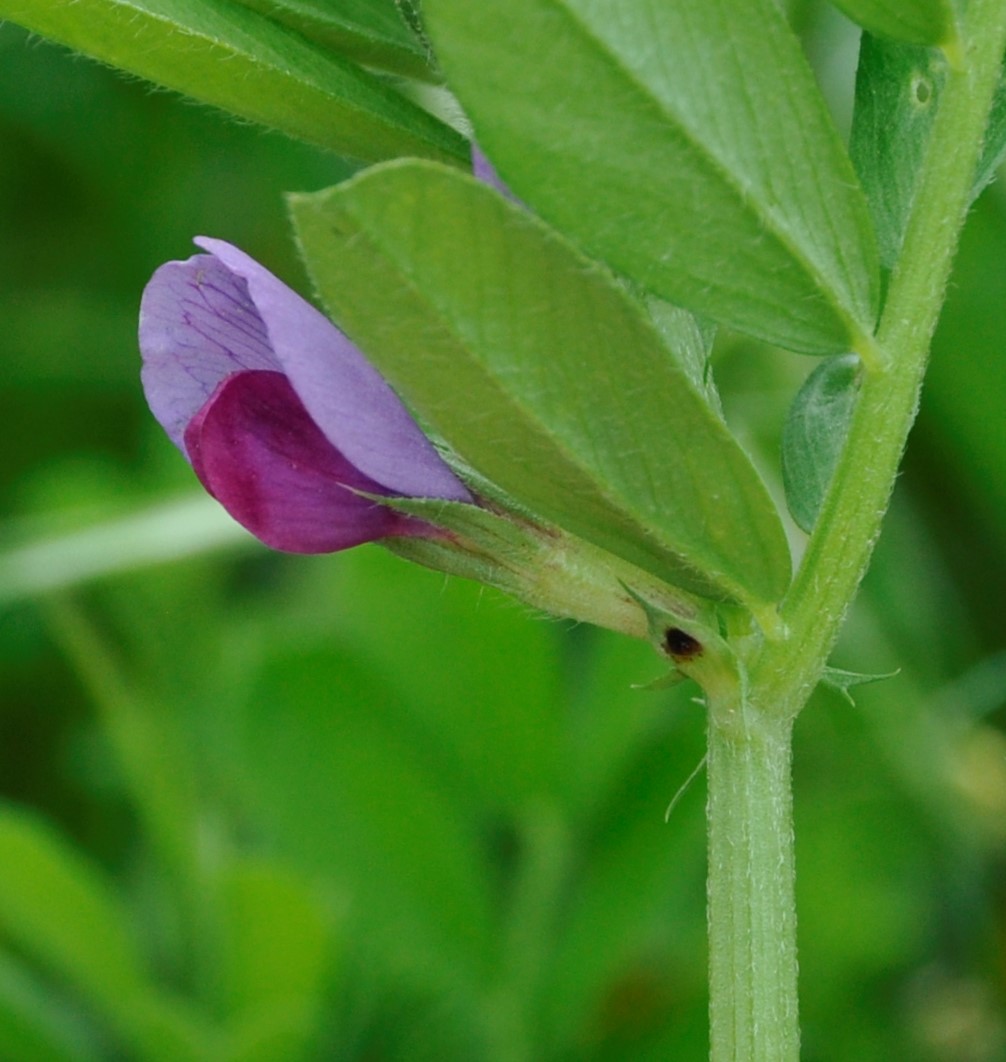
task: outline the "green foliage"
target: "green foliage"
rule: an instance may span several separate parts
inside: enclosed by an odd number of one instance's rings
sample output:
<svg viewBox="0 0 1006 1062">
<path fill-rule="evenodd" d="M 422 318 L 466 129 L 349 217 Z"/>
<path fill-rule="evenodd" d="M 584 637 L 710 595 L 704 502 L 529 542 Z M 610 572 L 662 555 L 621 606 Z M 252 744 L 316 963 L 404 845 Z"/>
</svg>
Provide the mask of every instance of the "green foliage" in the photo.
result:
<svg viewBox="0 0 1006 1062">
<path fill-rule="evenodd" d="M 889 270 L 895 265 L 904 237 L 908 214 L 914 199 L 918 173 L 947 73 L 947 60 L 936 50 L 878 39 L 865 32 L 861 37 L 850 145 L 850 153 L 869 201 L 883 267 Z M 1006 77 L 1004 73 L 990 115 L 988 128 L 976 172 L 973 195 L 977 197 L 993 178 L 1006 150 Z"/>
<path fill-rule="evenodd" d="M 956 34 L 954 0 L 836 0 L 838 6 L 851 18 L 871 33 L 916 45 L 944 45 L 955 41 Z"/>
<path fill-rule="evenodd" d="M 0 925 L 5 936 L 92 999 L 102 1010 L 132 1009 L 143 994 L 145 978 L 126 916 L 110 886 L 86 860 L 42 822 L 14 808 L 6 808 L 0 816 L 0 855 L 6 869 L 0 891 Z"/>
<path fill-rule="evenodd" d="M 465 0 L 427 0 L 423 8 L 444 71 L 474 123 L 477 138 L 517 195 L 596 256 L 658 295 L 771 342 L 812 353 L 840 353 L 873 328 L 877 300 L 876 255 L 865 203 L 797 41 L 772 0 L 721 0 L 699 4 L 655 4 L 650 0 L 527 0 L 473 5 Z M 507 35 L 484 32 L 487 19 L 508 27 Z M 561 121 L 543 101 L 561 100 Z"/>
<path fill-rule="evenodd" d="M 946 76 L 946 61 L 940 53 L 929 49 L 885 41 L 863 33 L 856 79 L 856 100 L 849 149 L 871 207 L 883 267 L 891 269 L 898 258 L 915 191 L 917 175 L 928 140 L 941 88 Z"/>
<path fill-rule="evenodd" d="M 855 404 L 860 372 L 858 359 L 854 356 L 842 356 L 825 360 L 813 371 L 800 389 L 788 413 L 783 431 L 781 452 L 783 481 L 790 511 L 798 526 L 809 533 L 813 528 L 847 436 L 849 423 Z"/>
<path fill-rule="evenodd" d="M 999 86 L 990 114 L 988 127 L 980 158 L 975 181 L 975 192 L 976 196 L 993 180 L 1006 152 L 1006 58 L 1001 72 Z"/>
<path fill-rule="evenodd" d="M 219 888 L 223 946 L 222 979 L 226 1006 L 235 1019 L 235 1046 L 230 1057 L 236 1062 L 285 1062 L 311 1058 L 317 1048 L 317 1034 L 334 947 L 331 915 L 315 890 L 301 875 L 259 858 L 236 860 L 224 870 Z"/>
<path fill-rule="evenodd" d="M 524 505 L 623 558 L 686 588 L 756 604 L 777 601 L 789 578 L 789 556 L 775 510 L 753 468 L 679 361 L 663 347 L 642 311 L 608 277 L 532 217 L 479 182 L 431 164 L 404 162 L 381 167 L 331 191 L 293 200 L 293 212 L 310 271 L 334 317 L 455 449 Z"/>
<path fill-rule="evenodd" d="M 539 620 L 492 592 L 413 568 L 376 548 L 331 558 L 276 558 L 209 516 L 184 465 L 148 419 L 134 378 L 136 294 L 159 261 L 187 255 L 193 231 L 227 235 L 304 288 L 280 213 L 283 190 L 324 188 L 348 171 L 336 158 L 232 124 L 35 43 L 9 25 L 0 28 L 0 310 L 5 326 L 5 385 L 0 396 L 4 562 L 0 562 L 0 765 L 4 875 L 0 890 L 0 1057 L 26 1062 L 367 1059 L 496 1062 L 504 1057 L 600 1061 L 705 1057 L 703 780 L 686 791 L 665 825 L 663 811 L 702 757 L 704 718 L 688 685 L 660 694 L 630 688 L 662 670 L 645 645 Z M 835 662 L 897 677 L 857 690 L 856 706 L 823 689 L 798 724 L 795 772 L 806 1058 L 996 1062 L 1004 1055 L 1002 873 L 1006 794 L 1001 607 L 1006 509 L 1002 336 L 1006 200 L 995 183 L 974 209 L 934 351 L 930 386 L 885 537 Z M 711 355 L 693 320 L 658 310 L 660 356 L 724 417 L 778 497 L 779 428 L 806 371 L 801 362 L 724 331 Z M 481 266 L 476 239 L 456 263 L 460 274 Z"/>
<path fill-rule="evenodd" d="M 338 55 L 314 47 L 251 10 L 225 0 L 82 0 L 69 4 L 41 4 L 26 0 L 0 3 L 0 16 L 108 63 L 231 112 L 350 157 L 370 161 L 406 153 L 446 160 L 461 155 L 462 140 L 452 131 L 372 75 Z"/>
<path fill-rule="evenodd" d="M 295 30 L 308 39 L 364 65 L 412 77 L 427 78 L 431 76 L 430 57 L 417 39 L 409 30 L 406 22 L 392 0 L 341 0 L 336 6 L 326 0 L 237 0 L 242 4 Z"/>
</svg>

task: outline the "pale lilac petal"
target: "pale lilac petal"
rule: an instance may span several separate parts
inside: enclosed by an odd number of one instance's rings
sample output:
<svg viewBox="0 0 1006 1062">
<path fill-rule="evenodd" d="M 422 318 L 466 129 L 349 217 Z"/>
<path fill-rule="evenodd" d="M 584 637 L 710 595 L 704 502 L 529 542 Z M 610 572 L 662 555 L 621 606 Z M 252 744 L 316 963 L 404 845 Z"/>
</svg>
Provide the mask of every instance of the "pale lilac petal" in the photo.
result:
<svg viewBox="0 0 1006 1062">
<path fill-rule="evenodd" d="M 469 493 L 441 458 L 389 385 L 353 344 L 327 318 L 242 251 L 223 241 L 202 237 L 195 241 L 247 284 L 254 307 L 265 326 L 271 351 L 312 419 L 336 449 L 367 476 L 393 494 L 472 501 Z"/>
<path fill-rule="evenodd" d="M 521 201 L 514 195 L 500 177 L 486 155 L 482 152 L 476 144 L 472 143 L 471 148 L 471 158 L 473 174 L 476 178 L 494 188 L 512 202 L 519 205 L 523 205 Z"/>
<path fill-rule="evenodd" d="M 237 370 L 280 369 L 269 343 L 265 327 L 249 296 L 247 284 L 213 256 L 200 254 L 187 260 L 166 263 L 155 272 L 142 295 L 138 341 L 143 358 L 141 377 L 150 408 L 175 444 L 185 452 L 184 434 L 187 424 L 204 405 L 222 379 Z"/>
<path fill-rule="evenodd" d="M 196 472 L 206 488 L 238 522 L 273 549 L 299 553 L 328 553 L 389 536 L 426 535 L 437 532 L 425 524 L 358 495 L 350 488 L 375 493 L 385 493 L 333 447 L 309 417 L 286 377 L 278 372 L 249 371 L 228 376 L 189 425 L 184 438 Z"/>
</svg>

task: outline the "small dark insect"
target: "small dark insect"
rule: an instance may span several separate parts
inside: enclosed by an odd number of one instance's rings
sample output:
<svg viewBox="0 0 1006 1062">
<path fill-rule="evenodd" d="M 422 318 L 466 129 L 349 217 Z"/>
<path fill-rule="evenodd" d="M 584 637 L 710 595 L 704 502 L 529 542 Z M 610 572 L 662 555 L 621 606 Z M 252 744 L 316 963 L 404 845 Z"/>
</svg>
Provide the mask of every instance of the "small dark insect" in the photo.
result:
<svg viewBox="0 0 1006 1062">
<path fill-rule="evenodd" d="M 665 631 L 662 644 L 665 652 L 675 660 L 684 661 L 692 660 L 702 654 L 703 646 L 698 640 L 679 628 L 673 627 Z"/>
</svg>

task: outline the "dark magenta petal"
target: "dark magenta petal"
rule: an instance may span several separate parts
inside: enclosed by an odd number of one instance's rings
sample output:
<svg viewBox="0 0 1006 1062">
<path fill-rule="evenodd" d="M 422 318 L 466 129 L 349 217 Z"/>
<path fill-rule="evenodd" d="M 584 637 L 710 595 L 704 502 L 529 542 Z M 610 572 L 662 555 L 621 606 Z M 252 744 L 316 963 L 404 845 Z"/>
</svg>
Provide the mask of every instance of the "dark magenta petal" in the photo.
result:
<svg viewBox="0 0 1006 1062">
<path fill-rule="evenodd" d="M 170 262 L 157 269 L 144 292 L 140 308 L 139 342 L 143 360 L 141 375 L 148 403 L 171 439 L 184 451 L 184 432 L 190 420 L 205 404 L 223 378 L 239 370 L 280 369 L 269 343 L 267 331 L 249 296 L 247 285 L 211 255 L 197 255 L 185 261 Z"/>
<path fill-rule="evenodd" d="M 353 344 L 327 318 L 242 251 L 223 241 L 199 237 L 195 243 L 212 253 L 229 270 L 246 284 L 252 303 L 265 328 L 270 349 L 312 419 L 331 444 L 357 468 L 393 495 L 472 501 L 470 494 L 441 458 L 389 385 Z"/>
<path fill-rule="evenodd" d="M 206 488 L 240 524 L 271 548 L 298 553 L 328 553 L 389 536 L 437 534 L 430 526 L 353 493 L 353 489 L 382 494 L 387 491 L 363 474 L 334 447 L 316 426 L 283 373 L 246 370 L 227 377 L 187 427 L 184 441 L 195 471 Z"/>
</svg>

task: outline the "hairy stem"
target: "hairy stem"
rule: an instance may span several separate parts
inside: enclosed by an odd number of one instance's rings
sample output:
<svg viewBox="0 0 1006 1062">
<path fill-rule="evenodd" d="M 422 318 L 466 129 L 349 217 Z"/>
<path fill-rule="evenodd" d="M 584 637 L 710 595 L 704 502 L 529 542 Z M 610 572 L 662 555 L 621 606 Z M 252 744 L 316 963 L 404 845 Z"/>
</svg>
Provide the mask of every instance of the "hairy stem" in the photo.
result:
<svg viewBox="0 0 1006 1062">
<path fill-rule="evenodd" d="M 796 937 L 790 771 L 791 720 L 756 712 L 723 726 L 713 711 L 710 716 L 708 748 L 708 809 L 709 835 L 708 911 L 710 934 L 710 1018 L 712 1057 L 717 1062 L 797 1062 L 799 1055 Z"/>
<path fill-rule="evenodd" d="M 999 0 L 971 0 L 963 66 L 949 71 L 920 175 L 901 256 L 895 269 L 875 342 L 874 357 L 870 357 L 847 443 L 796 579 L 781 609 L 789 636 L 770 642 L 752 670 L 752 681 L 760 702 L 788 715 L 798 712 L 815 686 L 866 569 L 886 511 L 907 436 L 914 421 L 931 338 L 938 319 L 959 236 L 971 198 L 973 180 L 1006 40 L 1006 6 Z"/>
<path fill-rule="evenodd" d="M 817 683 L 869 561 L 915 415 L 929 347 L 972 192 L 972 183 L 1006 40 L 1006 5 L 1000 0 L 970 0 L 962 48 L 945 83 L 918 184 L 901 257 L 893 275 L 879 329 L 863 351 L 864 379 L 847 444 L 796 580 L 781 609 L 787 632 L 768 640 L 750 666 L 732 704 L 709 693 L 709 899 L 711 1062 L 796 1062 L 799 1054 L 796 935 L 789 764 L 791 724 Z"/>
</svg>

